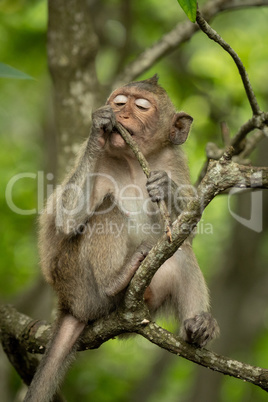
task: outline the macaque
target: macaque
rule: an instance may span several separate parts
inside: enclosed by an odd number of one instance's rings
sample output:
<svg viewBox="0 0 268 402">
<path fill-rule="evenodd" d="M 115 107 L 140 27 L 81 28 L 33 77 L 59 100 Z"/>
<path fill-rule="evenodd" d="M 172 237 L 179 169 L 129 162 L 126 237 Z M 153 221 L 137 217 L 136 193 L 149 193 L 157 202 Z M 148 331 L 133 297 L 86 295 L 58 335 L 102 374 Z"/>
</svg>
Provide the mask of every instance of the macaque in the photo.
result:
<svg viewBox="0 0 268 402">
<path fill-rule="evenodd" d="M 114 91 L 108 99 L 106 105 L 93 112 L 91 134 L 81 147 L 75 166 L 61 186 L 49 199 L 41 218 L 40 233 L 40 252 L 42 271 L 46 280 L 55 290 L 58 296 L 59 315 L 53 336 L 26 396 L 25 401 L 50 401 L 55 393 L 70 354 L 75 350 L 78 339 L 87 324 L 114 310 L 122 298 L 131 279 L 150 249 L 162 236 L 165 230 L 156 201 L 164 199 L 168 206 L 172 221 L 180 214 L 192 195 L 186 159 L 180 146 L 187 138 L 193 118 L 183 112 L 177 113 L 165 90 L 158 83 L 157 75 L 149 79 L 130 83 Z M 144 299 L 151 313 L 155 313 L 162 307 L 168 307 L 164 310 L 173 312 L 180 323 L 180 337 L 201 348 L 218 334 L 218 325 L 209 312 L 209 301 L 208 290 L 192 249 L 190 240 L 186 240 L 176 253 L 159 268 L 145 292 Z M 151 167 L 151 174 L 147 179 L 133 153 L 115 128 L 116 121 L 121 123 L 133 137 Z"/>
</svg>

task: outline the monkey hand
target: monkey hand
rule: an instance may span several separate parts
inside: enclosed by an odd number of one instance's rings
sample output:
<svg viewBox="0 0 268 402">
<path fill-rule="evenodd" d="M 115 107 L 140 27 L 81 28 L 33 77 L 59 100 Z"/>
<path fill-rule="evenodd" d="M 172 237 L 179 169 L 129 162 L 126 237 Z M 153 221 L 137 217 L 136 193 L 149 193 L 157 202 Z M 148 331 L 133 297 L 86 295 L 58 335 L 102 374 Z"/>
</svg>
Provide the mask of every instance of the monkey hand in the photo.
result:
<svg viewBox="0 0 268 402">
<path fill-rule="evenodd" d="M 149 175 L 146 185 L 147 190 L 151 199 L 153 202 L 157 202 L 164 199 L 168 197 L 168 196 L 171 191 L 171 185 L 172 181 L 169 177 L 167 173 L 164 171 L 158 170 L 160 171 L 152 171 Z"/>
<path fill-rule="evenodd" d="M 219 328 L 216 320 L 212 317 L 211 313 L 203 312 L 196 315 L 192 318 L 184 320 L 183 326 L 184 324 L 183 332 L 184 332 L 183 336 L 187 342 L 191 343 L 199 347 L 203 347 L 211 340 L 215 338 L 219 335 Z"/>
<path fill-rule="evenodd" d="M 106 105 L 96 110 L 92 115 L 92 129 L 91 140 L 92 140 L 96 139 L 102 148 L 105 144 L 109 133 L 111 133 L 115 125 L 116 121 L 115 115 L 111 107 L 112 106 Z"/>
</svg>

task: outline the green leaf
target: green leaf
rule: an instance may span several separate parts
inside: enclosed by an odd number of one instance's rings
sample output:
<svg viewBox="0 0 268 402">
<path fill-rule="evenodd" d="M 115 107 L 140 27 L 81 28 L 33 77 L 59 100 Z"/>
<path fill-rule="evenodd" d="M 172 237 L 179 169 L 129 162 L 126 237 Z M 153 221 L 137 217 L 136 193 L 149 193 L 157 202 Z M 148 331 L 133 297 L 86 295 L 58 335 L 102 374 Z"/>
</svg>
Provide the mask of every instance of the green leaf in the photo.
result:
<svg viewBox="0 0 268 402">
<path fill-rule="evenodd" d="M 197 0 L 178 0 L 178 2 L 186 14 L 189 19 L 194 23 L 196 19 L 197 5 Z"/>
<path fill-rule="evenodd" d="M 0 63 L 0 77 L 5 78 L 25 79 L 26 79 L 30 80 L 34 78 L 30 76 L 10 66 L 3 63 Z"/>
</svg>

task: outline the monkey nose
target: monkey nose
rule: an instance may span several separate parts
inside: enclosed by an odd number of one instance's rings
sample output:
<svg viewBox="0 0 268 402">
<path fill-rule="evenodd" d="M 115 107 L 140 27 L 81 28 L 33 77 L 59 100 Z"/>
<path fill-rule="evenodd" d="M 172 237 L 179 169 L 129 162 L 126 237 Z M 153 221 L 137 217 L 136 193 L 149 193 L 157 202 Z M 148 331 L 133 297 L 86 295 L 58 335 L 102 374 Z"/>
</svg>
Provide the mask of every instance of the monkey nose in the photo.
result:
<svg viewBox="0 0 268 402">
<path fill-rule="evenodd" d="M 129 119 L 129 116 L 127 115 L 119 115 L 120 118 L 125 119 Z"/>
</svg>

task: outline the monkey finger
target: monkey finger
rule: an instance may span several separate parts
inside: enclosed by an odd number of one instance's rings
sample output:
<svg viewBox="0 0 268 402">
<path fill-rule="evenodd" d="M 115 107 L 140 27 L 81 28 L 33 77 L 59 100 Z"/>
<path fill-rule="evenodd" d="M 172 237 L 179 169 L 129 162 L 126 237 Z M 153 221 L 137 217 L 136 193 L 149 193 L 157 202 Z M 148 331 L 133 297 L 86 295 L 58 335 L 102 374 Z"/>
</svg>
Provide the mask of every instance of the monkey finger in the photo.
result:
<svg viewBox="0 0 268 402">
<path fill-rule="evenodd" d="M 168 176 L 166 172 L 161 170 L 159 171 L 151 171 L 149 175 L 148 180 L 147 182 L 152 183 L 156 181 L 168 181 Z"/>
<path fill-rule="evenodd" d="M 156 189 L 161 189 L 165 192 L 168 187 L 168 184 L 165 178 L 162 178 L 158 180 L 153 182 L 149 182 L 147 181 L 146 185 L 147 191 L 150 191 Z"/>
<path fill-rule="evenodd" d="M 114 113 L 111 107 L 109 106 L 104 106 L 95 111 L 92 115 L 92 123 L 95 128 L 99 129 L 103 129 L 106 131 L 111 132 L 116 122 L 116 118 Z"/>
<path fill-rule="evenodd" d="M 163 195 L 161 198 L 161 195 L 157 192 L 155 195 L 153 192 L 149 192 L 149 195 L 152 202 L 157 202 L 163 199 L 164 199 Z"/>
<path fill-rule="evenodd" d="M 164 199 L 165 197 L 165 193 L 164 189 L 160 186 L 150 185 L 151 186 L 147 186 L 147 190 L 149 195 L 151 199 L 151 201 L 156 202 Z"/>
</svg>

